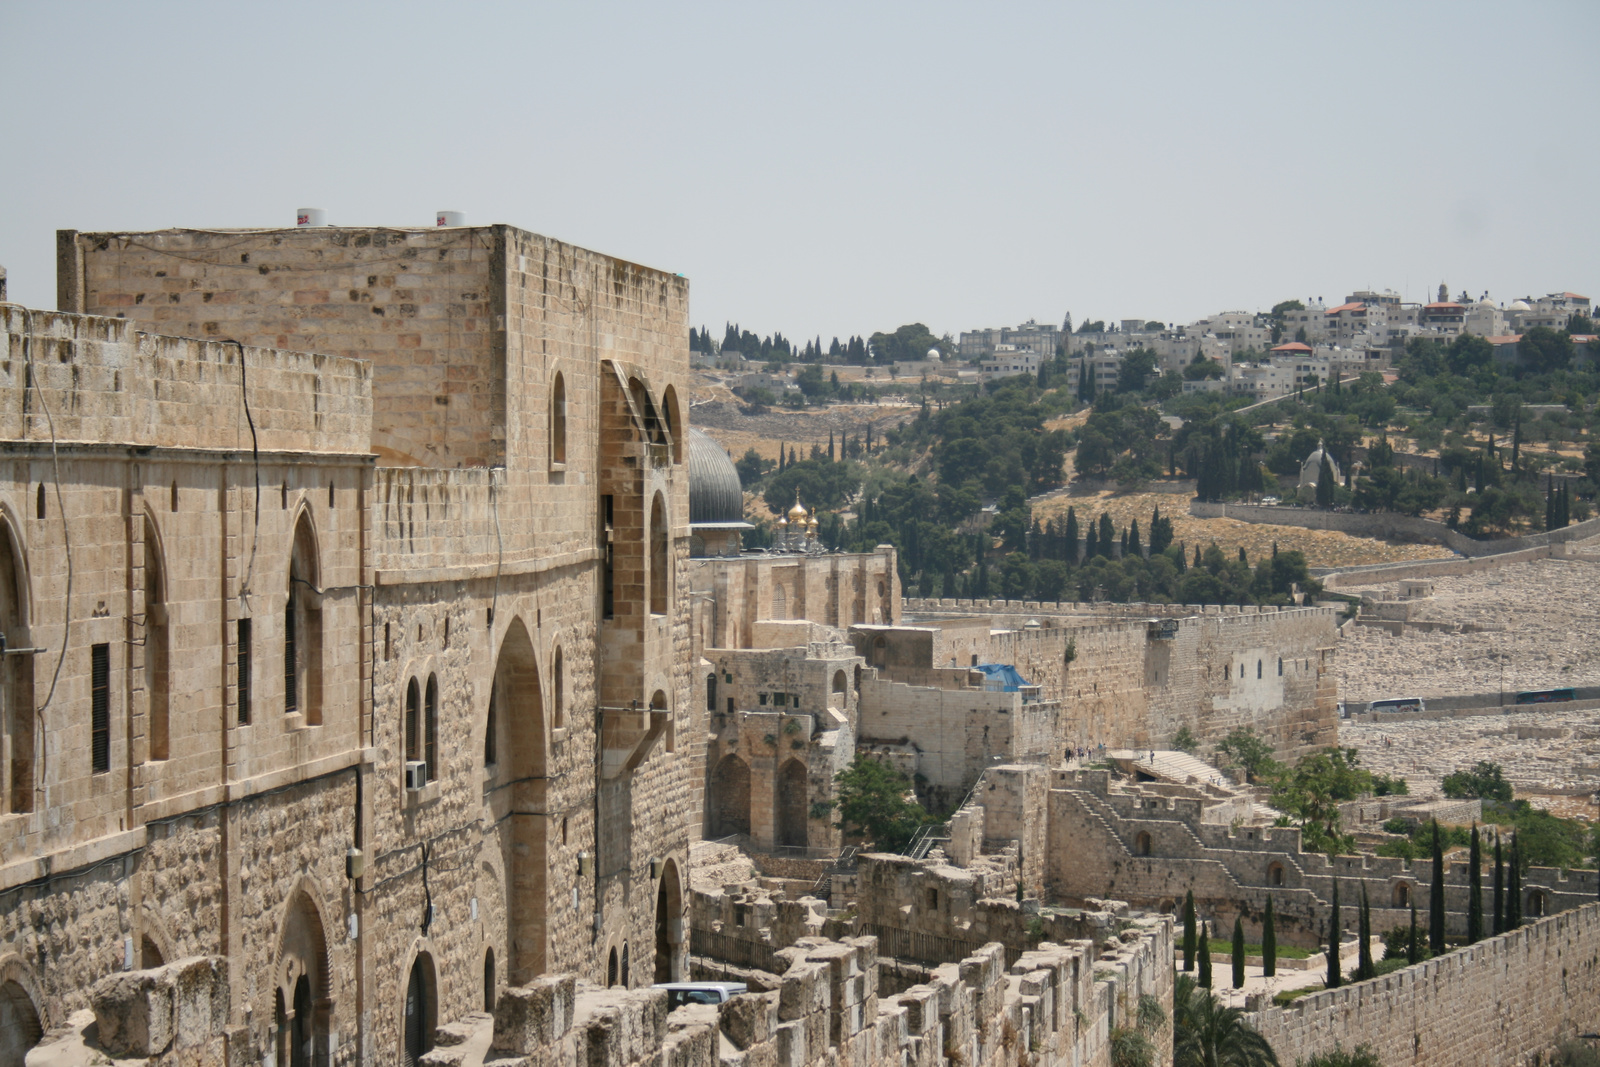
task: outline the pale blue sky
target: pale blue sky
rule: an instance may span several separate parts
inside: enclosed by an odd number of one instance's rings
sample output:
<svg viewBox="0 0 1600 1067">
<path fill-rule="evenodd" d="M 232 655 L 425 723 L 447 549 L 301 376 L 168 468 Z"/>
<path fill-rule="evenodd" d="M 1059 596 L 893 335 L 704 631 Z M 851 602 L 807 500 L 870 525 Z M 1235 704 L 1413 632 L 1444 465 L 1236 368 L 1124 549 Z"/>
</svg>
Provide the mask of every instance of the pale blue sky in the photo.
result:
<svg viewBox="0 0 1600 1067">
<path fill-rule="evenodd" d="M 693 320 L 720 330 L 725 319 L 797 338 L 865 333 L 919 319 L 941 332 L 1063 316 L 1187 320 L 1212 311 L 1384 286 L 1418 300 L 1440 283 L 1503 299 L 1569 288 L 1600 299 L 1600 5 L 1590 0 L 1539 3 L 805 4 L 89 4 L 0 2 L 0 263 L 9 268 L 12 300 L 54 307 L 53 230 L 290 225 L 297 206 L 321 206 L 337 224 L 431 225 L 435 209 L 463 210 L 471 223 L 505 222 L 690 277 Z"/>
</svg>

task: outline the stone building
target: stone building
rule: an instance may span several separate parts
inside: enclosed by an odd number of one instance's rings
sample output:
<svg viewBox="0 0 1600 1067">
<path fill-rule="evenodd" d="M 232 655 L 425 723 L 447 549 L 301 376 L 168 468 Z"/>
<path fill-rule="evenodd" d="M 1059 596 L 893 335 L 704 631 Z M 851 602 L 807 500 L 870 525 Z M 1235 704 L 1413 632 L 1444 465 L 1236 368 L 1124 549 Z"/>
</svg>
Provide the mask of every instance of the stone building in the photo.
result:
<svg viewBox="0 0 1600 1067">
<path fill-rule="evenodd" d="M 0 815 L 0 1003 L 29 1038 L 87 1007 L 98 980 L 198 957 L 214 959 L 219 1053 L 234 1063 L 397 1063 L 427 1050 L 438 1023 L 493 1006 L 499 992 L 557 970 L 627 987 L 682 974 L 685 952 L 683 879 L 699 770 L 679 747 L 691 715 L 688 482 L 682 393 L 688 368 L 685 280 L 505 226 L 427 230 L 332 228 L 59 235 L 59 313 L 1 307 L 0 627 L 4 632 L 4 813 Z"/>
</svg>

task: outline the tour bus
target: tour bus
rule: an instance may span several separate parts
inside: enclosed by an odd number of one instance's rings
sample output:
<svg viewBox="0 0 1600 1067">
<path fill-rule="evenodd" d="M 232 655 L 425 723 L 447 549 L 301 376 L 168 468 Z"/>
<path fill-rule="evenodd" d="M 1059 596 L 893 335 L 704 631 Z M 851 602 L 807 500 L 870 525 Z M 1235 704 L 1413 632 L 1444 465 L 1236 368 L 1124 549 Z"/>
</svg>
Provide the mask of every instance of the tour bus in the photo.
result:
<svg viewBox="0 0 1600 1067">
<path fill-rule="evenodd" d="M 1421 712 L 1426 710 L 1424 700 L 1419 697 L 1397 697 L 1376 700 L 1369 703 L 1369 712 Z"/>
<path fill-rule="evenodd" d="M 1569 702 L 1576 699 L 1575 689 L 1571 688 L 1556 688 L 1543 690 L 1518 692 L 1514 702 L 1519 705 L 1561 702 Z"/>
</svg>

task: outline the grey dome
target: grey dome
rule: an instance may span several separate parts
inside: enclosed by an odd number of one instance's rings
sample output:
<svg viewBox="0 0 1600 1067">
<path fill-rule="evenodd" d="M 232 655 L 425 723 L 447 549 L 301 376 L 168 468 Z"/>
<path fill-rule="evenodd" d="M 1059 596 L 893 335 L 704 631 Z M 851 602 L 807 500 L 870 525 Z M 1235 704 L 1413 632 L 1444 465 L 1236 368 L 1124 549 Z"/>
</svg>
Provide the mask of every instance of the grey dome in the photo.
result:
<svg viewBox="0 0 1600 1067">
<path fill-rule="evenodd" d="M 737 523 L 742 525 L 744 521 L 742 488 L 737 470 L 721 445 L 702 429 L 690 427 L 688 440 L 689 504 L 689 521 L 691 525 Z"/>
</svg>

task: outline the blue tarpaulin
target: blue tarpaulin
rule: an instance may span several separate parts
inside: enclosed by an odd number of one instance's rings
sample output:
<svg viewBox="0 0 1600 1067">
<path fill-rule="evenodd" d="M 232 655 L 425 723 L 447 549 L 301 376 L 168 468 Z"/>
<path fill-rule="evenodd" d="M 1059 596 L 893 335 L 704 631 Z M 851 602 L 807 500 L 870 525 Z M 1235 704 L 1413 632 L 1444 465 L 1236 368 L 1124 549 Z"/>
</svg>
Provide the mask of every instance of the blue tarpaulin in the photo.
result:
<svg viewBox="0 0 1600 1067">
<path fill-rule="evenodd" d="M 1014 666 L 1009 664 L 981 664 L 973 668 L 984 673 L 986 677 L 984 688 L 989 691 L 1010 692 L 1018 692 L 1021 687 L 1026 687 L 1032 684 L 1022 677 Z"/>
</svg>

